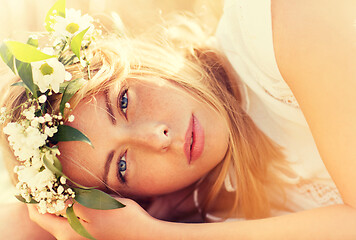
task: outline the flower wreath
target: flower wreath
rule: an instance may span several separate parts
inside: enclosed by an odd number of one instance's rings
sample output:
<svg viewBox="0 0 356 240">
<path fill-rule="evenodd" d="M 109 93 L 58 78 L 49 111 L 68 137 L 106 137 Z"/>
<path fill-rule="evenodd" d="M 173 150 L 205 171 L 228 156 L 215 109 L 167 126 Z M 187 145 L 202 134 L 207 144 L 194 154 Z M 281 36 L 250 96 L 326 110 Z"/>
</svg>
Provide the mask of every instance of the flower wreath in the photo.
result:
<svg viewBox="0 0 356 240">
<path fill-rule="evenodd" d="M 92 145 L 89 139 L 77 129 L 64 124 L 64 109 L 71 110 L 68 102 L 72 97 L 89 79 L 73 79 L 70 73 L 65 71 L 65 66 L 79 63 L 90 72 L 90 57 L 80 50 L 88 48 L 91 43 L 100 36 L 101 31 L 93 26 L 94 19 L 86 14 L 82 16 L 80 11 L 65 8 L 65 0 L 58 0 L 47 13 L 45 21 L 45 26 L 48 32 L 46 35 L 51 45 L 41 48 L 39 46 L 38 36 L 31 36 L 25 44 L 20 42 L 7 40 L 0 45 L 0 56 L 16 75 L 22 79 L 11 86 L 15 87 L 22 87 L 26 89 L 27 100 L 13 109 L 0 108 L 0 124 L 7 124 L 3 129 L 4 134 L 8 135 L 8 140 L 18 161 L 17 165 L 14 170 L 18 177 L 17 189 L 19 193 L 16 197 L 23 202 L 31 204 L 37 204 L 39 212 L 43 214 L 47 213 L 56 214 L 66 209 L 66 216 L 72 228 L 81 235 L 90 239 L 94 239 L 83 227 L 74 212 L 73 205 L 77 203 L 89 208 L 104 210 L 123 207 L 125 206 L 109 195 L 97 189 L 84 187 L 68 178 L 62 171 L 61 164 L 57 157 L 60 153 L 56 144 L 61 141 L 82 141 L 88 144 Z M 58 93 L 62 95 L 58 114 L 54 113 L 47 98 L 54 93 Z M 20 111 L 20 116 L 16 121 L 11 122 L 15 110 Z M 74 120 L 74 116 L 70 115 L 66 120 L 70 122 Z"/>
</svg>

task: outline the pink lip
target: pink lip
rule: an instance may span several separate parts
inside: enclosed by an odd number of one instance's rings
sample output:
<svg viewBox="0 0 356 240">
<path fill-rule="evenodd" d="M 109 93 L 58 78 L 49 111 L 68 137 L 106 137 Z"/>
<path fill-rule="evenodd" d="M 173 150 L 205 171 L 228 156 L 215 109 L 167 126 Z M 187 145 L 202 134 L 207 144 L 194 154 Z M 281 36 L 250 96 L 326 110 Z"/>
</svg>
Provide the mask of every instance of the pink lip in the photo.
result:
<svg viewBox="0 0 356 240">
<path fill-rule="evenodd" d="M 184 151 L 187 158 L 189 164 L 193 163 L 192 162 L 200 157 L 204 149 L 204 131 L 197 118 L 193 115 L 192 115 L 185 137 Z M 191 146 L 190 142 L 191 144 L 191 138 L 193 135 L 193 141 Z"/>
</svg>

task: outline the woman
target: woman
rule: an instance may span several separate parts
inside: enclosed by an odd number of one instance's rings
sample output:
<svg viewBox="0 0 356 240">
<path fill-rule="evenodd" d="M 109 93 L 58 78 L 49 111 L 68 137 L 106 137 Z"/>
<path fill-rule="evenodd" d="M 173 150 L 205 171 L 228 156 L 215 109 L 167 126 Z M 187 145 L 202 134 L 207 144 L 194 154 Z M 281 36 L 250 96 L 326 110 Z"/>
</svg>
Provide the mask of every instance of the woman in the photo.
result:
<svg viewBox="0 0 356 240">
<path fill-rule="evenodd" d="M 131 200 L 121 199 L 128 206 L 122 209 L 107 211 L 92 210 L 76 205 L 75 210 L 92 236 L 104 239 L 176 239 L 228 239 L 241 237 L 255 239 L 282 239 L 286 238 L 319 239 L 355 239 L 356 205 L 353 152 L 356 111 L 352 104 L 355 71 L 353 50 L 356 31 L 353 25 L 355 8 L 351 2 L 338 3 L 334 2 L 289 2 L 276 0 L 264 3 L 232 1 L 225 3 L 225 15 L 222 20 L 217 35 L 230 62 L 247 86 L 246 92 L 223 57 L 205 46 L 186 53 L 190 44 L 175 38 L 181 52 L 152 45 L 133 41 L 117 43 L 116 48 L 101 46 L 97 51 L 99 57 L 93 62 L 95 76 L 91 86 L 81 89 L 71 104 L 75 121 L 71 124 L 86 133 L 98 147 L 93 150 L 79 143 L 64 143 L 60 145 L 64 170 L 70 177 L 86 185 L 98 186 L 134 199 L 141 203 L 154 218 Z M 298 158 L 294 168 L 291 159 L 296 152 L 303 150 L 309 156 L 319 158 L 306 135 L 297 128 L 273 114 L 282 112 L 270 106 L 286 106 L 273 102 L 269 96 L 280 102 L 287 99 L 273 94 L 273 87 L 262 87 L 265 80 L 256 85 L 246 77 L 274 79 L 277 64 L 271 69 L 261 64 L 264 57 L 270 57 L 273 47 L 280 74 L 295 96 L 301 110 L 285 110 L 296 119 L 299 111 L 303 112 L 322 159 L 342 197 L 341 201 L 331 181 L 317 161 L 312 172 L 301 171 Z M 33 207 L 29 207 L 30 214 L 37 223 L 56 237 L 65 239 L 78 237 L 64 219 L 53 215 L 39 215 Z M 197 212 L 207 221 L 220 221 L 226 217 L 256 219 L 248 221 L 234 221 L 206 224 L 188 224 L 167 222 L 155 219 L 184 221 L 191 212 L 196 220 Z M 300 192 L 300 186 L 322 186 L 322 196 L 334 195 L 321 203 Z M 269 54 L 262 56 L 260 46 L 253 45 L 260 36 L 268 36 L 264 40 L 269 48 Z M 283 133 L 294 130 L 294 138 L 300 133 L 300 146 L 284 137 Z M 245 107 L 262 129 L 270 126 L 274 129 L 261 131 L 244 112 Z M 235 11 L 239 12 L 239 26 L 232 26 Z M 224 28 L 239 32 L 241 39 L 227 32 Z M 184 156 L 185 148 L 193 134 L 192 145 Z M 131 60 L 127 65 L 114 61 L 122 54 L 120 61 Z M 258 35 L 257 28 L 268 33 Z M 106 127 L 98 131 L 98 122 Z M 243 99 L 250 99 L 249 105 L 245 105 Z M 283 151 L 275 142 L 283 146 L 288 151 Z M 293 210 L 299 212 L 282 215 Z M 201 41 L 191 41 L 196 46 Z M 103 83 L 98 78 L 106 79 Z"/>
</svg>

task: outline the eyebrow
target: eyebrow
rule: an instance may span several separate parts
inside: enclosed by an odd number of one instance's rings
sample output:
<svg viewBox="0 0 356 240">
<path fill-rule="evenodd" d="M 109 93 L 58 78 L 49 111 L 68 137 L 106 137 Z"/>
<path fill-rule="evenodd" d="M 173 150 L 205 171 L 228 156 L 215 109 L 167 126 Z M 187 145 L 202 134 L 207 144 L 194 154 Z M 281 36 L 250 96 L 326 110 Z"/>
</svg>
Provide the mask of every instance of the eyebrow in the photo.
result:
<svg viewBox="0 0 356 240">
<path fill-rule="evenodd" d="M 107 158 L 104 168 L 104 173 L 103 180 L 105 184 L 105 186 L 107 186 L 108 174 L 112 160 L 113 160 L 114 152 L 115 151 L 111 151 L 108 155 Z"/>
<path fill-rule="evenodd" d="M 116 125 L 116 118 L 114 116 L 112 107 L 112 103 L 110 102 L 108 91 L 106 91 L 104 92 L 105 96 L 105 100 L 107 113 L 113 125 Z"/>
</svg>

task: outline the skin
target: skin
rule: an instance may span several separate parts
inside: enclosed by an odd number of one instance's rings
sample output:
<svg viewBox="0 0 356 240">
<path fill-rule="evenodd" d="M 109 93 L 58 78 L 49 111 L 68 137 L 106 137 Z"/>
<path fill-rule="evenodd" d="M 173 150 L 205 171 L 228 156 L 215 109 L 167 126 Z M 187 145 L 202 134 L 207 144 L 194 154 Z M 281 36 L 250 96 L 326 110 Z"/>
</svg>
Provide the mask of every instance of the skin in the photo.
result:
<svg viewBox="0 0 356 240">
<path fill-rule="evenodd" d="M 273 35 L 276 58 L 280 71 L 296 97 L 305 116 L 321 156 L 328 170 L 343 198 L 344 204 L 309 210 L 277 217 L 247 221 L 228 222 L 208 224 L 178 224 L 146 219 L 144 214 L 139 215 L 133 226 L 117 219 L 128 220 L 127 212 L 116 212 L 116 217 L 110 218 L 118 230 L 110 231 L 111 237 L 115 231 L 117 239 L 252 239 L 356 239 L 356 179 L 353 175 L 356 171 L 355 151 L 356 141 L 356 113 L 354 89 L 356 89 L 356 63 L 355 46 L 356 32 L 354 25 L 356 6 L 353 1 L 321 0 L 310 1 L 306 0 L 294 1 L 272 0 Z M 39 216 L 35 213 L 33 219 L 44 226 L 52 233 L 56 233 L 53 229 L 56 224 L 68 230 L 65 226 L 61 225 L 61 220 L 52 216 Z M 61 239 L 75 239 L 74 235 L 68 232 L 55 235 Z M 89 219 L 91 210 L 82 209 L 82 214 Z M 96 236 L 103 239 L 108 239 L 105 234 L 110 234 L 103 231 Z M 133 206 L 131 218 L 135 215 Z M 111 223 L 109 214 L 107 222 Z M 95 221 L 94 213 L 91 218 Z M 147 224 L 147 228 L 143 224 Z"/>
<path fill-rule="evenodd" d="M 103 182 L 111 189 L 125 196 L 155 196 L 174 192 L 186 188 L 209 172 L 221 162 L 226 152 L 228 145 L 228 129 L 222 116 L 205 103 L 198 100 L 191 94 L 179 87 L 165 80 L 155 79 L 148 81 L 133 79 L 128 79 L 122 89 L 128 88 L 127 94 L 128 102 L 127 108 L 122 109 L 116 104 L 121 95 L 116 92 L 100 93 L 92 98 L 83 100 L 73 111 L 75 119 L 70 125 L 85 133 L 93 143 L 94 148 L 82 142 L 64 142 L 59 144 L 64 172 L 72 179 L 88 186 L 98 186 L 105 189 Z M 184 152 L 185 137 L 192 114 L 198 120 L 204 131 L 204 150 L 198 159 L 189 162 Z M 126 182 L 122 183 L 117 176 L 119 159 L 126 152 L 127 169 L 124 173 Z M 110 153 L 113 157 L 106 176 L 105 171 L 105 164 Z M 78 163 L 73 165 L 71 158 Z M 126 117 L 121 111 L 126 110 Z M 89 171 L 83 171 L 84 167 Z"/>
</svg>

